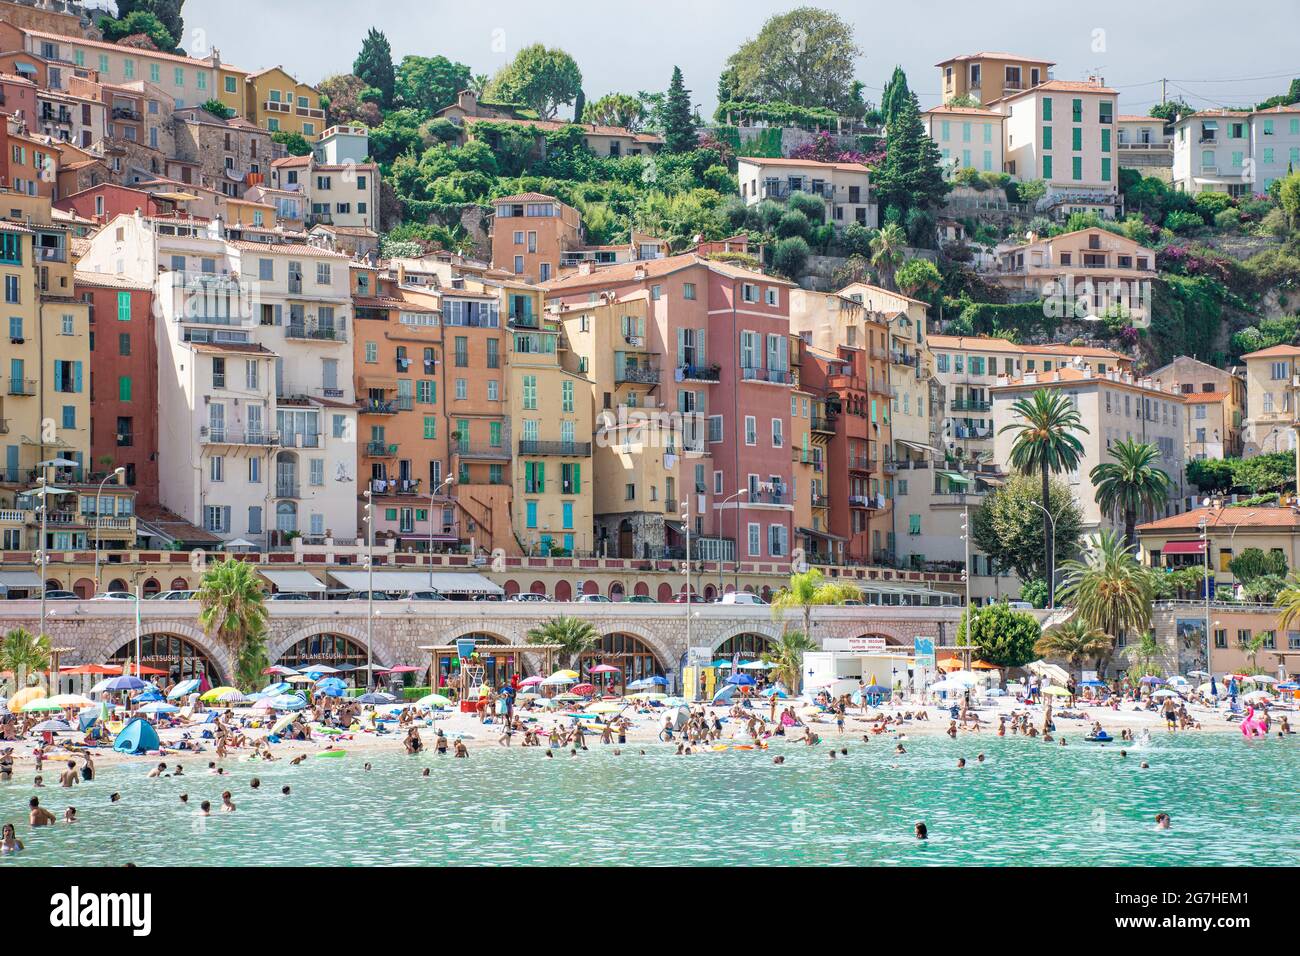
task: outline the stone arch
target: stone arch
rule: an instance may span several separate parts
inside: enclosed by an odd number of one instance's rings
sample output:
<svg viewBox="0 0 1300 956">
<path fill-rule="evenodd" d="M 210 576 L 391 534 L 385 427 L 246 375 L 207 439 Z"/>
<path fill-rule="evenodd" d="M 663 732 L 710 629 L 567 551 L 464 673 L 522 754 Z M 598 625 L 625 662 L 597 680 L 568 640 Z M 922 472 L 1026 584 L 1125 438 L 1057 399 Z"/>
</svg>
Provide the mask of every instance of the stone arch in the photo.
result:
<svg viewBox="0 0 1300 956">
<path fill-rule="evenodd" d="M 55 578 L 47 578 L 44 586 L 46 590 L 63 590 L 63 585 L 59 579 Z"/>
<path fill-rule="evenodd" d="M 95 583 L 92 579 L 83 577 L 76 580 L 71 589 L 82 599 L 86 599 L 94 596 L 96 592 Z"/>
<path fill-rule="evenodd" d="M 562 579 L 556 582 L 553 598 L 557 601 L 568 601 L 572 600 L 572 586 L 568 580 Z"/>
<path fill-rule="evenodd" d="M 227 648 L 218 641 L 212 639 L 200 628 L 188 622 L 179 620 L 146 620 L 141 623 L 141 636 L 167 635 L 182 638 L 203 652 L 216 671 L 212 678 L 218 683 L 228 683 L 233 673 L 233 661 Z M 101 636 L 87 646 L 85 654 L 87 661 L 97 663 L 108 660 L 117 650 L 134 639 L 134 623 L 121 630 Z"/>
<path fill-rule="evenodd" d="M 513 653 L 511 659 L 501 660 L 501 666 L 497 667 L 497 660 L 492 660 L 486 666 L 484 678 L 487 683 L 499 687 L 517 672 L 522 676 L 528 670 L 524 666 L 524 655 L 535 656 L 540 662 L 542 655 L 538 652 L 529 652 L 521 640 L 517 641 L 499 629 L 486 629 L 481 626 L 467 624 L 448 633 L 454 635 L 436 640 L 439 645 L 455 645 L 458 640 L 470 637 L 476 638 L 478 646 L 489 646 L 510 648 Z M 437 653 L 437 687 L 448 687 L 447 680 L 455 671 L 450 665 L 450 659 L 456 655 L 454 651 Z M 421 659 L 411 663 L 427 669 L 430 652 L 421 652 Z"/>
<path fill-rule="evenodd" d="M 121 578 L 113 578 L 109 583 L 105 590 L 110 591 L 129 591 L 130 589 L 125 579 Z"/>
<path fill-rule="evenodd" d="M 779 640 L 783 630 L 782 624 L 775 622 L 765 622 L 753 621 L 733 625 L 718 633 L 711 641 L 711 646 L 715 651 L 730 639 L 745 634 L 757 634 L 774 642 Z"/>
<path fill-rule="evenodd" d="M 625 625 L 621 623 L 617 626 L 608 625 L 601 628 L 601 643 L 595 651 L 582 655 L 582 670 L 585 674 L 587 668 L 604 660 L 609 652 L 603 650 L 604 646 L 609 643 L 611 639 L 621 637 L 631 638 L 655 659 L 653 672 L 667 677 L 676 671 L 680 651 L 676 648 L 668 647 L 660 637 L 634 625 Z M 621 668 L 620 681 L 625 682 L 647 675 L 634 671 L 629 674 L 627 668 Z M 610 659 L 612 664 L 619 666 L 618 661 Z"/>
<path fill-rule="evenodd" d="M 772 638 L 751 627 L 750 629 L 725 639 L 714 648 L 715 654 L 724 657 L 738 655 L 743 660 L 751 660 L 756 659 L 762 654 L 770 650 L 774 642 Z"/>
<path fill-rule="evenodd" d="M 142 592 L 146 597 L 150 597 L 161 592 L 161 586 L 158 580 L 153 577 L 149 577 L 143 583 L 142 588 Z"/>
<path fill-rule="evenodd" d="M 507 597 L 509 597 L 519 593 L 520 587 L 517 581 L 513 579 L 508 579 L 503 585 L 503 589 Z"/>
<path fill-rule="evenodd" d="M 530 593 L 546 595 L 547 593 L 547 589 L 545 583 L 539 580 L 535 580 L 530 586 L 529 589 Z"/>
<path fill-rule="evenodd" d="M 582 585 L 582 594 L 587 595 L 592 595 L 599 594 L 600 590 L 599 583 L 593 579 L 587 579 Z"/>
<path fill-rule="evenodd" d="M 649 586 L 646 582 L 638 580 L 634 587 L 634 594 L 638 596 L 649 596 Z"/>
<path fill-rule="evenodd" d="M 268 643 L 268 659 L 275 664 L 285 652 L 300 641 L 319 634 L 335 634 L 348 638 L 363 648 L 367 647 L 365 620 L 357 624 L 338 619 L 307 624 L 294 628 L 286 628 L 283 632 L 274 635 Z M 384 631 L 388 629 L 376 627 L 371 652 L 373 662 L 380 666 L 392 666 L 396 660 L 396 653 Z"/>
<path fill-rule="evenodd" d="M 622 581 L 613 581 L 609 586 L 607 595 L 612 601 L 619 602 L 625 600 L 625 589 Z"/>
<path fill-rule="evenodd" d="M 660 603 L 672 603 L 674 596 L 672 585 L 666 582 L 661 582 L 657 591 L 657 601 Z"/>
<path fill-rule="evenodd" d="M 896 645 L 910 643 L 891 628 L 884 626 L 873 625 L 872 628 L 851 635 L 856 638 L 883 638 L 887 644 Z"/>
<path fill-rule="evenodd" d="M 711 583 L 706 585 L 703 595 L 706 601 L 713 602 L 717 596 L 717 591 L 715 586 Z"/>
<path fill-rule="evenodd" d="M 188 590 L 189 588 L 187 580 L 183 577 L 178 576 L 171 581 L 170 588 L 172 590 Z"/>
</svg>

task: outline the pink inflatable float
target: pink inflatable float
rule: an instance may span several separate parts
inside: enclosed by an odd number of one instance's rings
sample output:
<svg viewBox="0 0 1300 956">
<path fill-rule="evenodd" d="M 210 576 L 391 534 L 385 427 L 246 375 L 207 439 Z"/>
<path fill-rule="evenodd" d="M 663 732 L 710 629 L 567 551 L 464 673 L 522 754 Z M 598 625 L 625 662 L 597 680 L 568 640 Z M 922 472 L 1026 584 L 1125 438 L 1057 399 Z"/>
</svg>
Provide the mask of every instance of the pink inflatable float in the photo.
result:
<svg viewBox="0 0 1300 956">
<path fill-rule="evenodd" d="M 1245 717 L 1242 722 L 1241 729 L 1243 736 L 1247 738 L 1266 737 L 1267 733 L 1264 722 L 1255 718 L 1255 712 L 1253 707 L 1248 707 Z"/>
</svg>

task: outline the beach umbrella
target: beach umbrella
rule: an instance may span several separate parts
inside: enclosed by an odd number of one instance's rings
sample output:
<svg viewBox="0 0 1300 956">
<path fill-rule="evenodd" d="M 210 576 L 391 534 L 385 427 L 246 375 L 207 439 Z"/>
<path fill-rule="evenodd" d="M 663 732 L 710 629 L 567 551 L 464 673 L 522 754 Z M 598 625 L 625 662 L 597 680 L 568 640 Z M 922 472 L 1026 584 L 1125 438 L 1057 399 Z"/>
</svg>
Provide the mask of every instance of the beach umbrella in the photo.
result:
<svg viewBox="0 0 1300 956">
<path fill-rule="evenodd" d="M 1078 686 L 1083 687 L 1101 687 L 1103 688 L 1107 686 L 1105 682 L 1100 680 L 1085 680 L 1079 682 Z"/>
<path fill-rule="evenodd" d="M 564 672 L 557 672 L 539 682 L 545 686 L 559 686 L 577 683 L 578 679 L 576 676 L 570 676 Z"/>
<path fill-rule="evenodd" d="M 96 684 L 92 689 L 91 693 L 100 693 L 118 691 L 133 691 L 142 690 L 151 685 L 133 675 L 128 674 L 115 677 L 110 677 Z"/>
<path fill-rule="evenodd" d="M 601 714 L 617 713 L 624 709 L 625 705 L 612 701 L 600 701 L 591 704 L 586 708 L 588 713 Z"/>
<path fill-rule="evenodd" d="M 1250 675 L 1245 678 L 1246 682 L 1266 684 L 1273 684 L 1277 683 L 1277 679 L 1266 675 Z"/>
<path fill-rule="evenodd" d="M 717 702 L 721 700 L 728 700 L 735 694 L 738 689 L 738 685 L 731 683 L 725 683 L 713 694 L 712 702 Z"/>
<path fill-rule="evenodd" d="M 576 681 L 580 678 L 580 676 L 577 671 L 570 669 L 560 669 L 553 673 L 550 677 L 557 677 L 561 676 Z"/>
<path fill-rule="evenodd" d="M 1161 689 L 1161 690 L 1154 692 L 1151 696 L 1156 699 L 1161 699 L 1175 697 L 1179 697 L 1180 695 L 1177 691 L 1170 689 Z"/>
<path fill-rule="evenodd" d="M 347 685 L 343 679 L 331 676 L 320 679 L 316 684 L 317 690 L 324 692 L 332 690 L 337 690 L 341 691 L 345 690 Z M 290 686 L 287 682 L 282 685 L 286 690 Z"/>
<path fill-rule="evenodd" d="M 524 679 L 521 681 L 519 686 L 526 687 L 536 686 L 543 683 L 544 679 L 541 676 L 535 675 Z"/>
<path fill-rule="evenodd" d="M 387 670 L 387 673 L 393 674 L 408 673 L 414 673 L 423 670 L 423 668 L 410 665 L 398 665 Z"/>
<path fill-rule="evenodd" d="M 729 676 L 726 680 L 727 684 L 742 686 L 755 686 L 757 682 L 750 675 L 737 672 Z"/>
<path fill-rule="evenodd" d="M 660 675 L 654 675 L 646 678 L 652 685 L 667 686 L 668 680 L 664 677 Z"/>
<path fill-rule="evenodd" d="M 296 694 L 282 694 L 270 698 L 270 704 L 272 708 L 279 710 L 300 710 L 308 706 L 308 702 L 300 695 Z"/>
<path fill-rule="evenodd" d="M 1256 690 L 1244 694 L 1241 699 L 1244 701 L 1267 701 L 1271 702 L 1275 699 L 1266 691 L 1262 690 Z"/>
<path fill-rule="evenodd" d="M 1057 697 L 1066 696 L 1070 696 L 1070 692 L 1066 689 L 1055 685 L 1052 685 L 1043 689 L 1042 693 Z"/>
<path fill-rule="evenodd" d="M 50 719 L 37 724 L 32 728 L 32 732 L 43 733 L 55 733 L 70 732 L 74 729 L 65 721 L 60 719 Z"/>
<path fill-rule="evenodd" d="M 248 707 L 249 710 L 260 711 L 269 711 L 274 709 L 273 698 L 272 694 L 261 697 Z"/>
<path fill-rule="evenodd" d="M 200 686 L 200 679 L 188 679 L 178 683 L 168 692 L 167 697 L 170 699 L 175 699 L 186 696 L 199 690 Z"/>
<path fill-rule="evenodd" d="M 778 684 L 775 684 L 766 688 L 761 692 L 761 696 L 770 697 L 775 696 L 779 698 L 788 698 L 789 694 L 784 687 Z"/>
<path fill-rule="evenodd" d="M 155 714 L 160 714 L 175 713 L 181 709 L 174 705 L 161 701 L 153 701 L 140 708 L 140 713 Z"/>
<path fill-rule="evenodd" d="M 338 673 L 337 669 L 328 665 L 316 664 L 301 668 L 300 673 L 305 674 L 314 678 L 325 675 Z"/>
<path fill-rule="evenodd" d="M 159 689 L 155 687 L 151 687 L 135 697 L 136 703 L 144 703 L 161 701 L 166 699 Z"/>
<path fill-rule="evenodd" d="M 655 692 L 638 692 L 627 696 L 632 699 L 647 701 L 663 701 L 667 699 L 667 695 Z"/>
<path fill-rule="evenodd" d="M 95 702 L 82 695 L 76 694 L 60 694 L 46 699 L 51 702 L 55 703 L 62 707 L 75 707 L 80 708 L 90 706 L 94 706 Z"/>
<path fill-rule="evenodd" d="M 1140 678 L 1140 683 L 1150 686 L 1158 685 L 1162 685 L 1167 682 L 1163 679 L 1153 675 L 1147 675 Z"/>
<path fill-rule="evenodd" d="M 966 689 L 965 685 L 955 681 L 944 679 L 927 686 L 927 691 L 942 692 L 952 692 L 961 691 Z"/>
<path fill-rule="evenodd" d="M 430 709 L 451 706 L 452 702 L 449 698 L 443 695 L 435 693 L 430 693 L 416 702 L 415 706 L 426 709 Z"/>
<path fill-rule="evenodd" d="M 200 695 L 200 699 L 205 702 L 212 702 L 217 700 L 227 693 L 239 694 L 238 689 L 227 685 L 214 687 Z"/>
<path fill-rule="evenodd" d="M 1167 682 L 1169 685 L 1184 686 L 1189 684 L 1188 679 L 1180 675 L 1170 676 Z"/>
<path fill-rule="evenodd" d="M 877 683 L 873 683 L 864 687 L 864 691 L 868 694 L 881 694 L 890 692 L 890 688 Z"/>
<path fill-rule="evenodd" d="M 297 674 L 297 670 L 286 666 L 277 664 L 266 668 L 261 672 L 265 675 L 276 675 L 287 676 Z"/>
<path fill-rule="evenodd" d="M 721 669 L 730 669 L 733 665 L 730 660 L 720 658 L 710 663 L 708 666 Z"/>
<path fill-rule="evenodd" d="M 606 664 L 599 664 L 588 669 L 588 674 L 620 673 L 619 668 Z"/>
<path fill-rule="evenodd" d="M 373 692 L 361 696 L 355 699 L 359 702 L 365 704 L 388 704 L 397 702 L 397 698 L 393 695 L 383 692 Z"/>
<path fill-rule="evenodd" d="M 579 695 L 571 693 L 564 693 L 562 694 L 556 695 L 555 700 L 565 702 L 573 702 L 583 700 Z"/>
<path fill-rule="evenodd" d="M 777 665 L 757 660 L 739 665 L 741 669 L 752 670 L 766 670 L 773 669 Z"/>
<path fill-rule="evenodd" d="M 30 702 L 24 705 L 21 710 L 22 713 L 56 712 L 64 709 L 62 705 L 54 703 L 48 698 L 41 698 Z"/>
<path fill-rule="evenodd" d="M 261 695 L 273 695 L 282 693 L 288 690 L 291 685 L 283 681 L 279 681 L 268 685 L 257 693 Z"/>
<path fill-rule="evenodd" d="M 9 700 L 7 705 L 10 713 L 16 714 L 21 713 L 26 705 L 33 701 L 46 696 L 46 690 L 41 687 L 28 687 L 15 693 Z"/>
<path fill-rule="evenodd" d="M 1293 681 L 1287 681 L 1276 685 L 1276 690 L 1287 691 L 1292 691 L 1300 690 L 1300 684 Z"/>
<path fill-rule="evenodd" d="M 580 683 L 571 688 L 571 693 L 578 696 L 589 696 L 595 693 L 596 689 L 594 685 L 589 683 Z"/>
<path fill-rule="evenodd" d="M 994 665 L 981 660 L 977 660 L 972 662 L 970 666 L 972 670 L 993 671 L 997 671 L 1001 669 L 995 665 Z"/>
<path fill-rule="evenodd" d="M 971 671 L 961 670 L 949 672 L 947 680 L 956 682 L 965 687 L 972 687 L 977 686 L 980 682 L 980 678 Z"/>
<path fill-rule="evenodd" d="M 1197 669 L 1188 672 L 1188 676 L 1194 678 L 1199 678 L 1210 677 L 1211 673 Z"/>
<path fill-rule="evenodd" d="M 272 725 L 271 734 L 278 734 L 282 732 L 297 719 L 297 715 L 293 714 L 287 714 L 279 719 Z"/>
</svg>

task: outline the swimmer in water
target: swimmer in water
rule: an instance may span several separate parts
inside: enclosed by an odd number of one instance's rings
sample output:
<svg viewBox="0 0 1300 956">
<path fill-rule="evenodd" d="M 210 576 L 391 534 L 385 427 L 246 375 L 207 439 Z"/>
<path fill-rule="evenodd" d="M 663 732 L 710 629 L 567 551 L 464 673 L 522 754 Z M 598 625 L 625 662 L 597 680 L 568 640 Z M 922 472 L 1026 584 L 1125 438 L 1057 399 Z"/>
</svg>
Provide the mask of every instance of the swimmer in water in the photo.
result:
<svg viewBox="0 0 1300 956">
<path fill-rule="evenodd" d="M 16 836 L 16 829 L 12 823 L 5 823 L 0 831 L 0 855 L 6 855 L 20 852 L 24 849 L 24 845 Z"/>
<path fill-rule="evenodd" d="M 119 802 L 121 798 L 120 793 L 115 792 L 110 795 L 110 802 L 115 803 Z"/>
<path fill-rule="evenodd" d="M 785 761 L 785 757 L 781 755 L 773 756 L 773 763 L 776 765 L 782 765 Z"/>
<path fill-rule="evenodd" d="M 63 822 L 67 824 L 72 824 L 77 822 L 77 812 L 75 807 L 70 806 L 66 808 L 63 819 Z"/>
<path fill-rule="evenodd" d="M 66 769 L 61 774 L 59 780 L 61 788 L 69 788 L 79 783 L 80 779 L 74 760 L 67 760 Z"/>
<path fill-rule="evenodd" d="M 188 793 L 182 793 L 179 797 L 180 802 L 183 804 L 188 804 Z"/>
<path fill-rule="evenodd" d="M 165 762 L 161 762 L 147 774 L 147 778 L 153 779 L 161 777 L 165 772 L 167 768 L 167 764 Z"/>
<path fill-rule="evenodd" d="M 255 790 L 260 788 L 261 784 L 260 779 L 255 777 L 250 782 L 250 788 Z"/>
<path fill-rule="evenodd" d="M 222 804 L 221 808 L 222 812 L 236 812 L 236 807 L 232 800 L 232 795 L 230 791 L 224 791 L 222 794 Z"/>
<path fill-rule="evenodd" d="M 928 840 L 928 830 L 927 825 L 923 822 L 916 822 L 914 829 L 915 837 L 919 840 Z"/>
<path fill-rule="evenodd" d="M 897 754 L 902 754 L 907 752 L 901 743 L 896 745 L 894 753 Z"/>
<path fill-rule="evenodd" d="M 966 761 L 965 758 L 958 758 L 957 765 L 957 769 L 965 769 L 966 765 Z"/>
<path fill-rule="evenodd" d="M 209 816 L 211 812 L 211 805 L 209 801 L 205 800 L 200 803 L 200 815 L 205 816 Z"/>
<path fill-rule="evenodd" d="M 977 763 L 984 763 L 986 758 L 984 753 L 979 753 L 977 757 Z"/>
<path fill-rule="evenodd" d="M 1155 818 L 1157 830 L 1171 830 L 1171 819 L 1168 814 L 1163 812 L 1157 814 Z"/>
<path fill-rule="evenodd" d="M 284 785 L 281 790 L 281 795 L 290 795 L 291 789 L 289 785 Z"/>
</svg>

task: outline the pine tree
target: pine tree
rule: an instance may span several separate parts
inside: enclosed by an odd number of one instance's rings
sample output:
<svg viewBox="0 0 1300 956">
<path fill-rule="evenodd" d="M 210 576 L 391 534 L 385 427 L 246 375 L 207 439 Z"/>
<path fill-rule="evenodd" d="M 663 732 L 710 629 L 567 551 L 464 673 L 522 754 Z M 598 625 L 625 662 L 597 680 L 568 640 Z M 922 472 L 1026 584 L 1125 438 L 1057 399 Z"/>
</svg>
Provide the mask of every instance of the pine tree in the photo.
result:
<svg viewBox="0 0 1300 956">
<path fill-rule="evenodd" d="M 390 45 L 384 33 L 371 27 L 364 40 L 361 49 L 353 65 L 353 74 L 365 81 L 368 86 L 380 90 L 382 94 L 382 105 L 387 108 L 392 106 L 395 83 L 395 73 Z"/>
<path fill-rule="evenodd" d="M 887 125 L 894 123 L 903 103 L 910 94 L 906 76 L 901 66 L 896 66 L 890 79 L 883 90 L 881 100 L 881 112 Z"/>
<path fill-rule="evenodd" d="M 908 213 L 913 210 L 924 211 L 940 204 L 951 188 L 944 179 L 940 165 L 941 155 L 933 139 L 926 135 L 915 94 L 907 93 L 899 106 L 896 118 L 888 123 L 886 142 L 886 157 L 873 182 L 873 190 L 878 196 L 882 208 L 888 211 L 892 208 L 894 221 L 906 224 Z"/>
<path fill-rule="evenodd" d="M 679 67 L 675 65 L 666 98 L 664 114 L 664 130 L 665 148 L 668 152 L 677 153 L 693 150 L 698 142 L 695 120 L 692 112 L 690 100 L 690 91 L 684 87 L 683 75 Z"/>
</svg>

